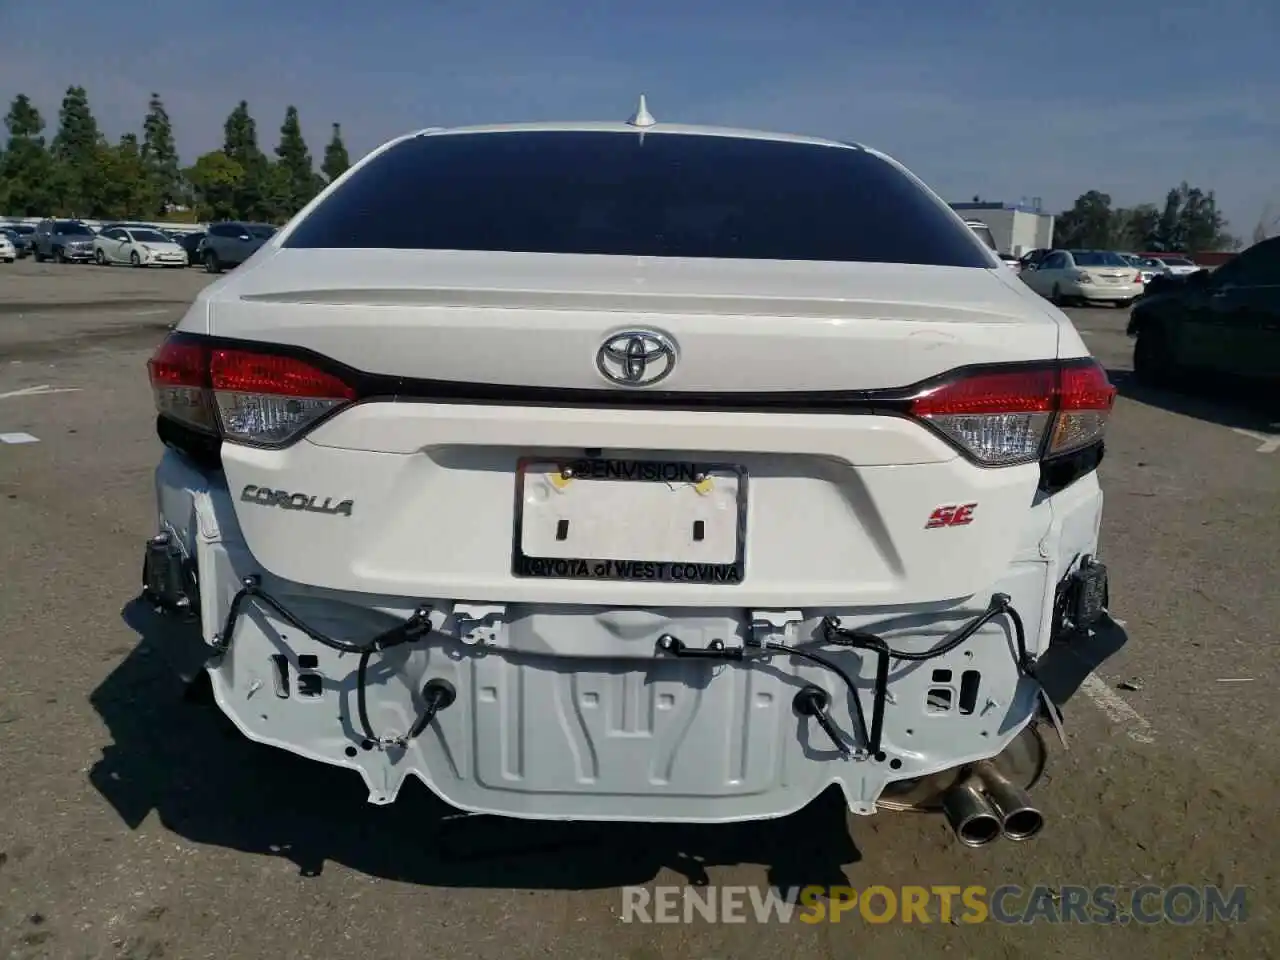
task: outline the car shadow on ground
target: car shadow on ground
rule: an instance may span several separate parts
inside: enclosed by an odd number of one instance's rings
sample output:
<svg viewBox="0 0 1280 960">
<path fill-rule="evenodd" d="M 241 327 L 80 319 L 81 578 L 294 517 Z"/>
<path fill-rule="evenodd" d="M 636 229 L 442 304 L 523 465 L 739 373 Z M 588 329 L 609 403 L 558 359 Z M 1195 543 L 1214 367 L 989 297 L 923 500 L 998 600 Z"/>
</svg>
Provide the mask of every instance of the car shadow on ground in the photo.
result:
<svg viewBox="0 0 1280 960">
<path fill-rule="evenodd" d="M 1127 644 L 1129 637 L 1123 625 L 1109 616 L 1105 616 L 1089 629 L 1076 632 L 1052 644 L 1036 662 L 1036 674 L 1049 698 L 1065 713 L 1068 705 L 1089 676 L 1097 671 L 1104 662 L 1112 658 Z"/>
<path fill-rule="evenodd" d="M 1257 396 L 1246 395 L 1241 390 L 1232 390 L 1222 384 L 1193 385 L 1183 390 L 1159 389 L 1139 383 L 1132 371 L 1124 369 L 1107 369 L 1108 376 L 1122 397 L 1153 407 L 1234 429 L 1243 429 L 1261 433 L 1280 433 L 1280 410 L 1273 412 L 1265 409 Z"/>
<path fill-rule="evenodd" d="M 666 868 L 684 876 L 690 885 L 708 884 L 707 867 L 744 863 L 765 866 L 769 885 L 779 889 L 848 884 L 843 868 L 862 860 L 849 835 L 849 814 L 839 789 L 829 790 L 799 813 L 777 820 L 713 826 L 533 822 L 463 814 L 440 801 L 412 777 L 391 806 L 370 806 L 363 781 L 353 772 L 315 762 L 245 739 L 213 704 L 207 680 L 184 686 L 162 645 L 175 627 L 138 600 L 124 610 L 125 621 L 141 635 L 139 643 L 90 696 L 90 701 L 108 727 L 113 741 L 90 771 L 90 781 L 133 830 L 154 810 L 166 828 L 190 841 L 290 859 L 304 876 L 319 876 L 326 862 L 337 862 L 369 875 L 417 884 L 464 888 L 599 889 L 648 883 Z"/>
</svg>

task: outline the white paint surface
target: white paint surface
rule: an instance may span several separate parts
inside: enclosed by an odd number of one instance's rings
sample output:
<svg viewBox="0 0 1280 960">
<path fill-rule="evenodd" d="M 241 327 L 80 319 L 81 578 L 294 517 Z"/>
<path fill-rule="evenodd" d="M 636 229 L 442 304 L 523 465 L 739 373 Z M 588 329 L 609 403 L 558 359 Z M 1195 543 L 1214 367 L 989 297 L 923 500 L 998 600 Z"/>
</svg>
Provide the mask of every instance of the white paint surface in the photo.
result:
<svg viewBox="0 0 1280 960">
<path fill-rule="evenodd" d="M 16 432 L 10 433 L 0 433 L 0 443 L 11 444 L 19 444 L 39 442 L 37 438 L 27 433 Z"/>
<path fill-rule="evenodd" d="M 55 388 L 48 384 L 36 386 L 24 388 L 3 393 L 0 393 L 0 399 L 6 399 L 19 397 L 71 392 L 79 392 L 80 388 L 69 388 L 65 387 Z"/>
</svg>

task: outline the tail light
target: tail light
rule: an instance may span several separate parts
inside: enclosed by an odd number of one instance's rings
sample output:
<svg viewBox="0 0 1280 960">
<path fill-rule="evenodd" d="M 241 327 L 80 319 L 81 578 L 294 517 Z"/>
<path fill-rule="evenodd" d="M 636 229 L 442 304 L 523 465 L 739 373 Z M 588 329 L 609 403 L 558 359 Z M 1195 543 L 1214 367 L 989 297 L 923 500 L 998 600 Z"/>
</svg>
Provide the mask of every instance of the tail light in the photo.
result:
<svg viewBox="0 0 1280 960">
<path fill-rule="evenodd" d="M 210 366 L 211 381 L 224 438 L 250 443 L 275 444 L 284 442 L 332 410 L 356 399 L 355 390 L 340 379 L 299 360 L 285 357 L 261 355 L 242 350 L 212 349 Z"/>
<path fill-rule="evenodd" d="M 909 413 L 930 425 L 982 466 L 1003 466 L 1032 462 L 1065 454 L 1097 442 L 1104 434 L 1116 393 L 1103 368 L 1092 357 L 1076 360 L 1004 370 L 994 369 L 981 370 L 934 386 L 910 400 Z"/>
<path fill-rule="evenodd" d="M 149 361 L 148 368 L 158 413 L 186 426 L 231 441 L 254 445 L 274 446 L 288 442 L 319 419 L 356 399 L 356 390 L 340 378 L 300 359 L 209 345 L 176 333 L 164 341 Z"/>
<path fill-rule="evenodd" d="M 1132 282 L 1139 284 L 1143 283 L 1143 275 L 1139 272 L 1135 274 Z"/>
</svg>

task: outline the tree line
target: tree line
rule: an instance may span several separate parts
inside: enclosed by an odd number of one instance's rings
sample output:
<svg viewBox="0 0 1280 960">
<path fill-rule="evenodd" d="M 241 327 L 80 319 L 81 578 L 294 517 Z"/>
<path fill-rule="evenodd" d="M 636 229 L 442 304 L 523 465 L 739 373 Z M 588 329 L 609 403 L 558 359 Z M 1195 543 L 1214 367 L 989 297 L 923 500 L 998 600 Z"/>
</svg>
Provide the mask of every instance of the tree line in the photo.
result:
<svg viewBox="0 0 1280 960">
<path fill-rule="evenodd" d="M 1128 208 L 1112 207 L 1112 198 L 1105 192 L 1091 190 L 1078 197 L 1073 207 L 1057 216 L 1054 229 L 1054 244 L 1061 248 L 1121 250 L 1196 254 L 1203 252 L 1237 250 L 1240 240 L 1227 232 L 1228 223 L 1218 209 L 1213 191 L 1203 191 L 1184 182 L 1167 192 L 1163 205 L 1147 203 Z"/>
<path fill-rule="evenodd" d="M 0 214 L 12 216 L 64 216 L 91 219 L 149 220 L 164 217 L 184 208 L 201 220 L 243 219 L 281 223 L 295 214 L 331 181 L 348 168 L 350 160 L 336 122 L 318 171 L 301 131 L 298 110 L 288 106 L 272 158 L 260 148 L 256 122 L 242 99 L 225 121 L 223 148 L 202 155 L 186 168 L 180 163 L 169 116 L 159 95 L 152 92 L 139 134 L 131 131 L 112 144 L 98 128 L 84 87 L 70 86 L 62 100 L 56 133 L 46 142 L 46 121 L 25 93 L 14 97 L 4 121 L 9 137 L 0 152 Z"/>
</svg>

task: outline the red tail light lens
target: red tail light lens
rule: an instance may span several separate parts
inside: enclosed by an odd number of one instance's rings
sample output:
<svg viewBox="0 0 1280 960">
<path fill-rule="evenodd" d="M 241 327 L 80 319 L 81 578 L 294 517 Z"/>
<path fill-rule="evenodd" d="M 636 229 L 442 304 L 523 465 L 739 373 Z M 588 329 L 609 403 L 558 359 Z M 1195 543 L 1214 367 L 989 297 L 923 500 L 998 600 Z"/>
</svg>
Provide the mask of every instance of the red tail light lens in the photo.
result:
<svg viewBox="0 0 1280 960">
<path fill-rule="evenodd" d="M 912 400 L 909 412 L 930 424 L 979 463 L 990 466 L 1004 466 L 1030 462 L 1083 447 L 1101 438 L 1116 394 L 1101 366 L 1091 359 L 1014 369 L 980 371 L 933 387 Z"/>
<path fill-rule="evenodd" d="M 202 345 L 169 337 L 164 341 L 149 360 L 147 365 L 157 411 L 161 414 L 203 432 L 217 432 L 217 424 L 209 388 L 208 363 L 208 350 Z"/>
<path fill-rule="evenodd" d="M 1058 411 L 1045 455 L 1051 457 L 1070 452 L 1092 444 L 1103 437 L 1117 393 L 1115 386 L 1111 384 L 1104 369 L 1095 361 L 1064 364 L 1061 368 L 1058 390 Z"/>
<path fill-rule="evenodd" d="M 182 335 L 170 335 L 147 364 L 159 413 L 195 428 L 220 434 L 226 440 L 251 444 L 276 445 L 287 442 L 315 421 L 356 398 L 356 390 L 338 377 L 298 359 L 238 349 L 213 347 Z"/>
<path fill-rule="evenodd" d="M 211 358 L 211 380 L 223 433 L 226 438 L 250 443 L 277 444 L 285 441 L 334 409 L 356 399 L 355 390 L 338 378 L 297 359 L 229 349 L 214 349 Z"/>
</svg>

